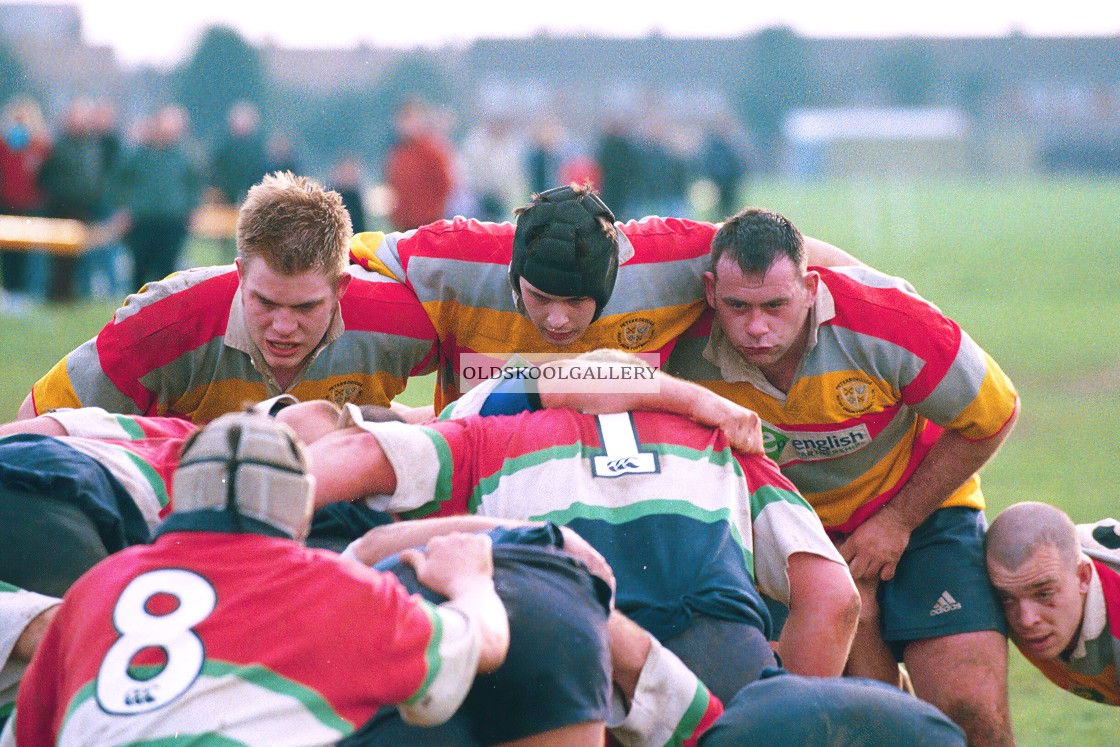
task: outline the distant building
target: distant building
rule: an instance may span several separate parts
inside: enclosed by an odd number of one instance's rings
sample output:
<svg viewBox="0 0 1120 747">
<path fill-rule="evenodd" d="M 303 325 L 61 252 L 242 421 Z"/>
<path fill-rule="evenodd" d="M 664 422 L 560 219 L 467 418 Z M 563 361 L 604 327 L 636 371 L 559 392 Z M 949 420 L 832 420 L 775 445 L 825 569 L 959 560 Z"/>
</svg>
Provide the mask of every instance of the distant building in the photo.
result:
<svg viewBox="0 0 1120 747">
<path fill-rule="evenodd" d="M 85 43 L 82 34 L 82 22 L 79 7 L 69 4 L 48 4 L 16 3 L 0 5 L 0 35 L 22 62 L 33 89 L 39 94 L 40 102 L 48 116 L 55 119 L 76 97 L 106 98 L 118 101 L 124 85 L 114 51 L 109 46 L 92 46 Z"/>
<path fill-rule="evenodd" d="M 968 157 L 969 122 L 961 110 L 951 107 L 923 108 L 843 108 L 794 111 L 786 120 L 784 134 L 788 150 L 787 170 L 798 177 L 875 176 L 966 175 L 972 167 Z"/>
<path fill-rule="evenodd" d="M 757 166 L 805 174 L 930 173 L 1120 170 L 1120 37 L 1035 38 L 1016 34 L 990 38 L 806 39 L 785 28 L 730 39 L 672 38 L 654 34 L 641 39 L 540 34 L 528 39 L 480 39 L 467 46 L 439 50 L 438 60 L 460 97 L 454 109 L 461 130 L 497 113 L 527 128 L 546 116 L 557 120 L 575 142 L 592 143 L 609 117 L 622 114 L 642 122 L 661 117 L 687 132 L 729 115 L 742 118 L 744 111 L 771 111 L 769 92 L 787 120 L 783 148 L 790 162 L 766 160 Z M 57 116 L 74 96 L 109 97 L 118 104 L 124 120 L 170 94 L 170 74 L 152 69 L 121 69 L 111 48 L 85 43 L 79 7 L 69 4 L 0 3 L 0 36 L 20 57 L 49 117 Z M 261 51 L 279 103 L 267 119 L 280 125 L 293 101 L 322 101 L 332 95 L 374 90 L 406 51 L 368 47 L 339 50 L 294 50 L 265 45 Z M 922 60 L 917 81 L 899 60 Z M 758 80 L 768 81 L 759 100 Z M 903 100 L 916 102 L 909 109 L 897 106 Z M 775 53 L 774 39 L 786 47 Z"/>
</svg>

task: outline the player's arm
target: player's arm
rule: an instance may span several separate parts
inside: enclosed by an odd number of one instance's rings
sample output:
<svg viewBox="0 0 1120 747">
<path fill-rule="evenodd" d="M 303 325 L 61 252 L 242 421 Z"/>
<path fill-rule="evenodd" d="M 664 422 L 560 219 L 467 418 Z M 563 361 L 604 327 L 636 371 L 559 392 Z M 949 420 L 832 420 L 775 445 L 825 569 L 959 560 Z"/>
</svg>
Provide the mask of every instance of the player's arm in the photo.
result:
<svg viewBox="0 0 1120 747">
<path fill-rule="evenodd" d="M 25 418 L 21 407 L 20 417 L 13 422 L 0 425 L 0 438 L 16 434 L 34 434 L 50 436 L 67 436 L 67 429 L 57 420 L 47 415 L 35 416 L 33 412 Z"/>
<path fill-rule="evenodd" d="M 391 494 L 396 490 L 397 484 L 396 472 L 378 440 L 373 434 L 358 427 L 349 427 L 329 433 L 306 446 L 310 464 L 309 471 L 315 478 L 315 509 L 336 502 L 357 500 L 372 494 Z"/>
<path fill-rule="evenodd" d="M 536 382 L 542 406 L 570 408 L 590 414 L 602 414 L 633 411 L 655 411 L 682 415 L 704 425 L 722 430 L 733 447 L 745 453 L 763 454 L 761 421 L 757 414 L 697 384 L 683 380 L 637 362 L 629 363 L 577 358 L 541 365 L 542 374 Z M 604 382 L 614 385 L 631 380 L 632 385 L 606 386 Z"/>
<path fill-rule="evenodd" d="M 848 568 L 841 563 L 809 552 L 799 552 L 789 555 L 787 569 L 790 589 L 789 614 L 779 641 L 779 650 L 785 668 L 797 674 L 826 677 L 842 675 L 855 633 L 860 611 L 860 598 Z"/>
<path fill-rule="evenodd" d="M 371 566 L 409 548 L 421 547 L 428 543 L 432 538 L 458 532 L 487 532 L 500 527 L 535 526 L 542 522 L 488 517 L 475 515 L 464 515 L 410 520 L 393 523 L 374 528 L 348 546 L 343 554 L 357 560 L 365 565 Z M 612 590 L 616 587 L 613 573 L 603 556 L 581 537 L 568 527 L 559 527 L 563 541 L 563 550 L 585 564 L 592 574 L 606 581 Z"/>
<path fill-rule="evenodd" d="M 480 645 L 478 671 L 484 673 L 493 672 L 503 663 L 509 646 L 509 624 L 505 609 L 494 588 L 491 540 L 487 535 L 474 533 L 451 533 L 431 538 L 424 549 L 408 549 L 401 553 L 401 560 L 415 568 L 418 582 L 449 599 L 445 604 L 456 608 L 470 620 Z"/>
<path fill-rule="evenodd" d="M 982 440 L 971 440 L 959 432 L 947 429 L 941 433 L 914 472 L 896 495 L 851 534 L 839 548 L 856 578 L 877 578 L 884 581 L 893 578 L 899 557 L 908 544 L 911 532 L 929 517 L 944 501 L 992 458 L 1011 432 L 1018 415 L 1017 408 L 1006 425 L 994 435 Z"/>
<path fill-rule="evenodd" d="M 11 651 L 12 659 L 23 662 L 29 662 L 38 648 L 46 632 L 59 609 L 60 600 L 57 600 L 54 604 L 48 607 L 29 621 L 25 628 L 21 631 Z"/>
<path fill-rule="evenodd" d="M 833 245 L 812 237 L 804 236 L 803 241 L 809 265 L 827 267 L 866 265 L 862 261 Z"/>
<path fill-rule="evenodd" d="M 372 566 L 385 559 L 410 548 L 422 547 L 435 537 L 457 532 L 486 532 L 501 526 L 521 525 L 528 522 L 501 520 L 483 516 L 469 515 L 410 520 L 376 527 L 349 545 L 343 554 L 353 558 L 365 565 Z"/>
<path fill-rule="evenodd" d="M 36 382 L 20 407 L 19 418 L 28 418 L 60 408 L 77 408 L 85 406 L 98 406 L 115 413 L 138 414 L 155 411 L 155 396 L 149 388 L 141 383 L 135 371 L 137 348 L 122 340 L 131 328 L 130 318 L 120 323 L 111 321 L 93 338 L 74 349 L 58 362 Z M 159 346 L 161 342 L 149 341 L 148 346 Z M 121 387 L 130 390 L 127 395 Z"/>
<path fill-rule="evenodd" d="M 34 418 L 36 415 L 33 396 L 30 391 L 22 403 L 17 413 L 16 420 L 22 420 Z"/>
<path fill-rule="evenodd" d="M 0 582 L 0 695 L 6 699 L 13 698 L 22 678 L 27 664 L 38 649 L 61 603 L 60 599 L 28 591 Z"/>
</svg>

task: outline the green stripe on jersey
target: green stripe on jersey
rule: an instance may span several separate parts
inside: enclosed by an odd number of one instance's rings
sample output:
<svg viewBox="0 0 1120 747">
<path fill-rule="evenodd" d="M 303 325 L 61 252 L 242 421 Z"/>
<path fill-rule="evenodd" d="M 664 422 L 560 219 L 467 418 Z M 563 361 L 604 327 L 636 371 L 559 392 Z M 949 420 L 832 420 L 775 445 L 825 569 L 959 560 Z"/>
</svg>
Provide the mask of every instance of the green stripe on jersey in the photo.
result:
<svg viewBox="0 0 1120 747">
<path fill-rule="evenodd" d="M 577 502 L 562 510 L 549 512 L 543 515 L 528 517 L 534 521 L 550 521 L 559 525 L 566 525 L 577 519 L 597 520 L 616 525 L 622 524 L 650 516 L 663 516 L 670 515 L 683 516 L 707 524 L 726 523 L 744 558 L 744 564 L 753 580 L 754 576 L 753 552 L 750 544 L 745 543 L 739 529 L 734 523 L 729 509 L 707 510 L 687 501 L 666 499 L 648 499 L 624 506 L 606 507 Z"/>
<path fill-rule="evenodd" d="M 695 734 L 696 730 L 707 711 L 710 700 L 709 690 L 698 680 L 697 688 L 692 700 L 667 743 L 666 747 L 681 745 Z"/>
<path fill-rule="evenodd" d="M 129 417 L 121 415 L 116 415 L 115 418 L 117 422 L 126 433 L 130 440 L 142 440 L 146 438 L 146 435 L 136 421 Z"/>
<path fill-rule="evenodd" d="M 479 480 L 469 500 L 468 512 L 474 514 L 485 497 L 498 489 L 502 478 L 511 474 L 538 466 L 553 460 L 563 460 L 584 457 L 603 452 L 599 449 L 588 449 L 579 442 L 572 444 L 549 447 L 528 453 L 521 456 L 504 460 L 499 471 Z"/>
<path fill-rule="evenodd" d="M 799 493 L 771 485 L 765 485 L 752 492 L 750 496 L 752 521 L 757 519 L 764 509 L 769 505 L 775 503 L 788 503 L 812 512 L 812 508 Z"/>
<path fill-rule="evenodd" d="M 278 674 L 261 665 L 245 665 L 207 659 L 195 684 L 197 686 L 203 677 L 215 679 L 233 677 L 247 684 L 297 701 L 306 713 L 327 728 L 342 734 L 349 734 L 354 730 L 354 726 L 337 714 L 331 705 L 315 690 Z M 68 705 L 63 721 L 62 731 L 75 711 L 88 701 L 95 698 L 96 680 L 91 680 L 76 693 Z M 130 673 L 134 678 L 143 679 L 145 674 L 153 676 L 164 668 L 159 665 L 130 668 Z M 173 742 L 154 740 L 147 742 L 136 742 L 132 744 L 154 745 Z M 228 744 L 240 744 L 232 741 Z"/>
<path fill-rule="evenodd" d="M 440 648 L 444 633 L 443 622 L 434 606 L 421 598 L 419 607 L 426 614 L 432 629 L 432 634 L 425 652 L 426 670 L 425 678 L 416 692 L 404 702 L 410 705 L 424 697 L 440 672 L 442 661 L 440 654 Z"/>
<path fill-rule="evenodd" d="M 120 450 L 125 454 L 138 470 L 144 479 L 150 486 L 158 501 L 161 507 L 166 507 L 170 501 L 170 497 L 167 492 L 166 485 L 164 481 L 156 470 L 147 462 L 134 453 L 126 449 Z"/>
</svg>

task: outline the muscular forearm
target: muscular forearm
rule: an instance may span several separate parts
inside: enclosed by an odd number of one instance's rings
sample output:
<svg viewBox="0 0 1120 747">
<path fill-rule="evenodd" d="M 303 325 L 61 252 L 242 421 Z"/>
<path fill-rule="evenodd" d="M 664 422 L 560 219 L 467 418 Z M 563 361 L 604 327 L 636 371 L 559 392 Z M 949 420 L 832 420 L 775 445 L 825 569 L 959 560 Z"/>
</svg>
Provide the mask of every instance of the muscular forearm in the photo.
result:
<svg viewBox="0 0 1120 747">
<path fill-rule="evenodd" d="M 366 565 L 373 565 L 384 559 L 407 549 L 424 546 L 434 537 L 457 532 L 485 532 L 500 526 L 526 525 L 531 522 L 476 516 L 457 516 L 403 521 L 378 527 L 368 532 L 349 546 L 345 552 Z"/>
<path fill-rule="evenodd" d="M 808 264 L 816 266 L 828 267 L 862 265 L 866 264 L 835 246 L 821 240 L 806 236 L 804 236 L 804 245 L 808 260 Z"/>
<path fill-rule="evenodd" d="M 592 414 L 643 411 L 665 412 L 687 417 L 703 425 L 723 430 L 734 447 L 747 453 L 762 453 L 761 438 L 761 422 L 756 414 L 697 384 L 677 378 L 658 370 L 653 372 L 650 380 L 635 380 L 635 385 L 620 391 L 604 391 L 601 385 L 591 387 L 586 391 L 564 391 L 573 388 L 559 384 L 560 377 L 549 378 L 542 376 L 538 384 L 542 404 L 546 407 L 565 407 Z M 605 368 L 620 367 L 627 364 L 574 361 L 565 361 L 552 365 L 558 369 L 588 368 L 592 366 Z"/>
<path fill-rule="evenodd" d="M 52 436 L 67 436 L 67 430 L 63 425 L 53 418 L 48 416 L 37 416 L 29 419 L 18 419 L 13 422 L 0 425 L 0 437 L 16 434 L 34 434 Z"/>
<path fill-rule="evenodd" d="M 372 494 L 392 494 L 396 489 L 396 473 L 376 438 L 371 434 L 356 428 L 330 433 L 307 445 L 311 473 L 316 479 L 315 498 L 315 509 L 320 508 L 330 503 L 356 500 Z"/>
<path fill-rule="evenodd" d="M 880 510 L 910 532 L 924 521 L 973 475 L 979 471 L 997 452 L 1013 426 L 1013 421 L 1007 424 L 999 434 L 981 441 L 971 441 L 954 431 L 945 430 L 930 449 L 907 482 L 891 500 Z"/>
<path fill-rule="evenodd" d="M 479 673 L 490 673 L 499 668 L 504 661 L 509 648 L 509 623 L 505 608 L 494 587 L 492 580 L 487 580 L 456 591 L 446 604 L 453 606 L 461 611 L 471 619 L 478 633 L 481 642 L 478 669 Z"/>
<path fill-rule="evenodd" d="M 855 634 L 860 608 L 859 595 L 847 568 L 840 563 L 807 553 L 796 553 L 790 556 L 788 570 L 791 591 L 790 611 L 779 642 L 779 649 L 784 665 L 789 671 L 803 675 L 828 677 L 841 675 Z"/>
</svg>

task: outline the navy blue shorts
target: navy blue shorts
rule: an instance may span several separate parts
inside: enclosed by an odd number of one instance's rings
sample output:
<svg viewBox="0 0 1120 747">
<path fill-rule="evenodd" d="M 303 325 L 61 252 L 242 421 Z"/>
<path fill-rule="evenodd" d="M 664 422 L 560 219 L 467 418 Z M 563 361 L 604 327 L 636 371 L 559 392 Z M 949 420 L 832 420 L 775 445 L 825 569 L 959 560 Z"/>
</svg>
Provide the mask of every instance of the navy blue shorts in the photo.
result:
<svg viewBox="0 0 1120 747">
<path fill-rule="evenodd" d="M 965 507 L 951 507 L 937 510 L 913 532 L 892 579 L 881 584 L 878 593 L 884 638 L 899 658 L 906 644 L 912 641 L 964 633 L 991 630 L 1006 634 L 1006 620 L 986 571 L 983 542 L 987 526 L 983 511 Z"/>
<path fill-rule="evenodd" d="M 913 532 L 891 580 L 880 584 L 877 597 L 880 608 L 883 636 L 897 658 L 901 659 L 906 645 L 912 641 L 964 633 L 991 630 L 1006 634 L 1007 626 L 1004 614 L 989 580 L 985 564 L 983 543 L 987 525 L 983 511 L 965 506 L 937 509 Z M 789 610 L 780 602 L 764 597 L 774 623 L 773 637 L 776 641 Z"/>
<path fill-rule="evenodd" d="M 962 730 L 935 707 L 892 686 L 864 678 L 819 678 L 796 675 L 773 668 L 764 672 L 761 679 L 745 687 L 728 702 L 724 713 L 700 739 L 700 747 L 741 747 L 755 745 L 770 747 L 802 747 L 832 745 L 876 747 L 895 745 L 910 747 L 965 747 L 965 738 Z"/>
<path fill-rule="evenodd" d="M 511 642 L 506 660 L 496 672 L 478 676 L 462 707 L 444 726 L 415 728 L 403 722 L 395 708 L 386 708 L 340 745 L 490 745 L 590 721 L 606 721 L 610 691 L 610 656 L 606 625 L 609 597 L 583 566 L 558 548 L 533 544 L 509 544 L 497 538 L 494 547 L 495 585 L 510 618 Z M 393 571 L 410 591 L 418 592 L 435 603 L 444 600 L 418 584 L 410 566 L 395 562 L 377 564 L 379 569 Z"/>
<path fill-rule="evenodd" d="M 777 660 L 762 630 L 749 623 L 725 620 L 696 614 L 683 632 L 662 641 L 663 645 L 675 654 L 721 701 L 726 702 L 744 686 L 756 680 L 767 667 L 777 667 Z"/>
<path fill-rule="evenodd" d="M 0 439 L 0 559 L 0 580 L 20 588 L 61 597 L 73 582 L 92 566 L 112 553 L 150 539 L 148 526 L 132 498 L 116 478 L 93 458 L 52 437 L 35 434 L 19 434 Z"/>
</svg>

